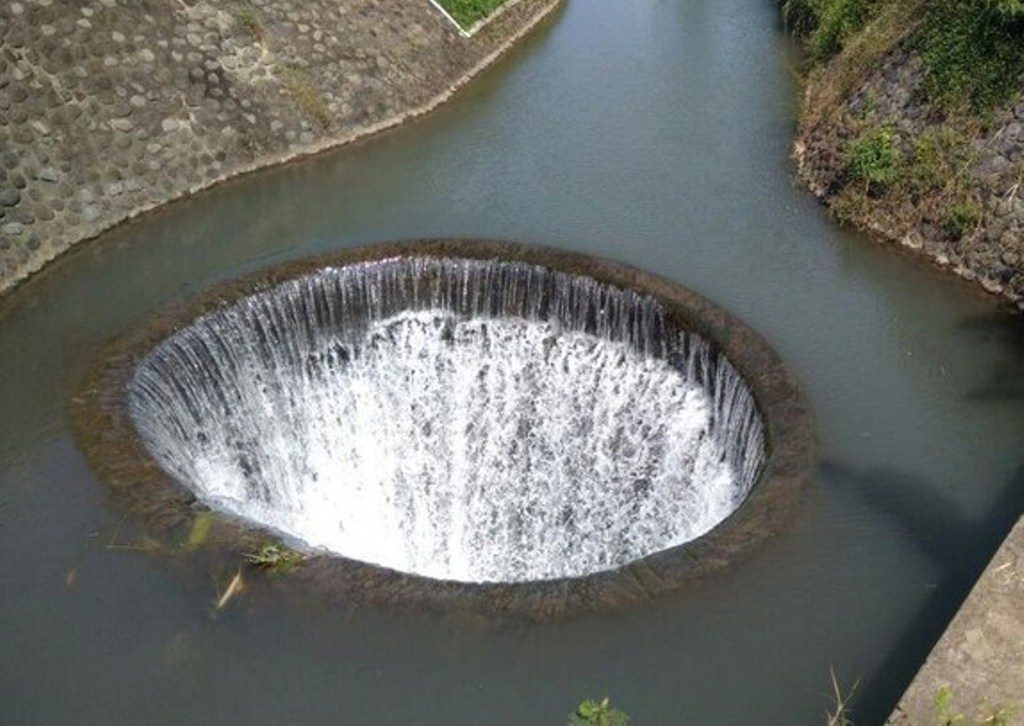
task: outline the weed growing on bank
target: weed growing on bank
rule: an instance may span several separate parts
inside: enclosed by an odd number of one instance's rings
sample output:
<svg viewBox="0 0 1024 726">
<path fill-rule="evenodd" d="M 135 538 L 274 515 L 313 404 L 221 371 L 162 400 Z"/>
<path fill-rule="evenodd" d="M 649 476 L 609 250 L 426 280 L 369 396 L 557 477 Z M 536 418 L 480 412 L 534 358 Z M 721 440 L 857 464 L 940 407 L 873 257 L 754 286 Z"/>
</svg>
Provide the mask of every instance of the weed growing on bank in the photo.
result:
<svg viewBox="0 0 1024 726">
<path fill-rule="evenodd" d="M 236 14 L 236 20 L 241 28 L 258 43 L 264 39 L 265 33 L 262 22 L 254 9 L 248 6 L 243 6 Z"/>
<path fill-rule="evenodd" d="M 844 150 L 846 167 L 852 179 L 863 183 L 866 189 L 872 185 L 883 188 L 895 181 L 898 175 L 898 155 L 894 143 L 894 135 L 891 129 L 884 127 L 871 129 L 849 142 Z"/>
<path fill-rule="evenodd" d="M 930 132 L 909 138 L 896 133 L 891 127 L 865 124 L 857 135 L 842 148 L 846 185 L 840 192 L 836 201 L 836 212 L 842 218 L 857 222 L 862 218 L 871 216 L 872 205 L 904 210 L 905 222 L 911 225 L 934 224 L 953 240 L 971 237 L 983 220 L 983 210 L 974 190 L 975 182 L 972 171 L 975 155 L 967 135 L 948 126 L 941 126 Z"/>
<path fill-rule="evenodd" d="M 325 128 L 329 125 L 331 118 L 327 105 L 312 79 L 302 68 L 294 65 L 287 65 L 279 71 L 280 78 L 286 89 L 295 102 L 296 110 L 308 119 L 317 122 Z"/>
</svg>

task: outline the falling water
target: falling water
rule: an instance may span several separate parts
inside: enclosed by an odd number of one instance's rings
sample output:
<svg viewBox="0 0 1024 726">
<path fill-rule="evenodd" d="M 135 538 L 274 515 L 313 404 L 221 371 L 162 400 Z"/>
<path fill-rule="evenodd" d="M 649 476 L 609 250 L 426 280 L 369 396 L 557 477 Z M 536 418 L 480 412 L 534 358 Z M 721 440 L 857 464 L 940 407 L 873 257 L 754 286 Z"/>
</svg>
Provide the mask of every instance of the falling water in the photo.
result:
<svg viewBox="0 0 1024 726">
<path fill-rule="evenodd" d="M 764 449 L 762 425 L 751 394 L 733 367 L 697 335 L 673 330 L 657 300 L 581 277 L 518 262 L 425 258 L 398 258 L 318 271 L 211 312 L 163 342 L 139 366 L 128 389 L 131 416 L 155 459 L 208 505 L 315 548 L 406 572 L 448 580 L 511 582 L 577 576 L 609 569 L 693 539 L 715 527 L 741 503 L 760 471 Z"/>
</svg>

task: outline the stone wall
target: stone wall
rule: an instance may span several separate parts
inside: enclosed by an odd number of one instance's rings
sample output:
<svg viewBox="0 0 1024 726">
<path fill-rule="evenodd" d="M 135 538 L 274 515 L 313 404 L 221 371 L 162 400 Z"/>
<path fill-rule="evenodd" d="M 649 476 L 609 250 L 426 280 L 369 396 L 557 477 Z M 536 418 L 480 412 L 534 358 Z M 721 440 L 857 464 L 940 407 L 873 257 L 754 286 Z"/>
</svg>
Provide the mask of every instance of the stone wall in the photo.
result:
<svg viewBox="0 0 1024 726">
<path fill-rule="evenodd" d="M 883 239 L 903 245 L 1024 308 L 1024 101 L 1019 99 L 993 112 L 989 118 L 948 115 L 928 106 L 920 92 L 926 71 L 920 59 L 900 42 L 878 63 L 866 69 L 851 92 L 837 95 L 827 69 L 810 79 L 806 90 L 805 107 L 811 109 L 801 126 L 794 150 L 802 179 L 841 219 L 870 230 Z M 906 151 L 925 134 L 942 132 L 961 140 L 966 160 L 964 196 L 982 212 L 975 227 L 960 236 L 949 232 L 943 220 L 943 204 L 948 210 L 948 197 L 940 190 L 914 195 L 852 193 L 843 155 L 844 146 L 864 128 L 890 127 L 898 149 Z"/>
<path fill-rule="evenodd" d="M 76 243 L 138 213 L 237 174 L 331 147 L 402 122 L 437 105 L 556 7 L 561 0 L 517 0 L 471 38 L 465 38 L 426 0 L 5 0 L 0 9 L 0 294 Z"/>
<path fill-rule="evenodd" d="M 951 698 L 949 712 L 966 716 L 960 724 L 1019 724 L 1024 717 L 1024 656 L 1020 650 L 1024 639 L 1024 555 L 1024 518 L 1021 518 L 1008 536 L 974 587 L 970 595 L 930 654 L 888 721 L 891 726 L 913 726 L 917 724 L 939 723 L 935 701 L 940 689 L 945 689 Z"/>
</svg>

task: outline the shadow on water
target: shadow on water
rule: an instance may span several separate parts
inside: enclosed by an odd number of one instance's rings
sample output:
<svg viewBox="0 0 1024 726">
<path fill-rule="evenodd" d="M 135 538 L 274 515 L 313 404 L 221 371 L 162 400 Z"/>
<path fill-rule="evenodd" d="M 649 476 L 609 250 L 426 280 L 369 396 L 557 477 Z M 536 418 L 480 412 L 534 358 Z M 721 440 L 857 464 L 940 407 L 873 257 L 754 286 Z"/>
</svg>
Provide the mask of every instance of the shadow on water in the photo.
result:
<svg viewBox="0 0 1024 726">
<path fill-rule="evenodd" d="M 988 344 L 1002 352 L 1002 357 L 996 362 L 990 381 L 969 390 L 967 395 L 970 400 L 999 402 L 1024 400 L 1024 317 L 1008 313 L 1000 316 L 986 315 L 969 317 L 960 323 L 959 327 L 975 338 L 979 344 Z"/>
<path fill-rule="evenodd" d="M 897 524 L 907 536 L 933 562 L 940 573 L 931 594 L 876 668 L 861 681 L 856 712 L 857 724 L 882 724 L 895 707 L 903 692 L 970 591 L 977 577 L 990 560 L 1006 535 L 1024 511 L 1024 462 L 1017 466 L 986 516 L 978 520 L 967 520 L 957 514 L 958 508 L 951 498 L 927 484 L 924 478 L 884 466 L 859 467 L 828 459 L 821 466 L 821 473 L 838 486 L 848 487 L 869 507 Z M 926 498 L 920 495 L 926 487 L 932 490 Z"/>
</svg>

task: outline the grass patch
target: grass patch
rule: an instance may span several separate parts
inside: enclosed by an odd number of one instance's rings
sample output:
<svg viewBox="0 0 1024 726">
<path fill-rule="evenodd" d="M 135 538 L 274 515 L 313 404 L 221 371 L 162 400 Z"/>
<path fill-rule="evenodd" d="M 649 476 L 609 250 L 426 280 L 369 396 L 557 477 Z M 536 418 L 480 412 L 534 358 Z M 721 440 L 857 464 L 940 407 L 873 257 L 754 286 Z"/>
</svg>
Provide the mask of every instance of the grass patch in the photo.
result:
<svg viewBox="0 0 1024 726">
<path fill-rule="evenodd" d="M 293 99 L 300 114 L 324 127 L 329 125 L 331 118 L 329 110 L 322 96 L 309 75 L 298 66 L 289 65 L 279 70 L 279 76 L 288 92 Z"/>
<path fill-rule="evenodd" d="M 970 141 L 976 129 L 958 130 L 946 125 L 912 138 L 901 136 L 889 126 L 865 124 L 858 136 L 845 144 L 843 158 L 847 183 L 834 200 L 833 209 L 840 219 L 862 225 L 867 220 L 897 215 L 890 220 L 907 229 L 924 224 L 933 224 L 954 240 L 972 237 L 983 221 L 984 213 L 975 189 L 976 183 L 972 170 L 976 153 Z"/>
<path fill-rule="evenodd" d="M 507 0 L 438 0 L 439 4 L 453 17 L 464 30 L 468 30 L 475 24 L 488 16 L 500 7 Z"/>
<path fill-rule="evenodd" d="M 891 129 L 883 127 L 869 129 L 848 143 L 843 151 L 847 171 L 853 180 L 863 182 L 866 189 L 871 187 L 884 188 L 897 179 L 898 173 L 898 155 L 895 145 L 895 137 Z"/>
<path fill-rule="evenodd" d="M 919 53 L 927 69 L 923 91 L 927 101 L 945 111 L 963 109 L 975 113 L 984 112 L 1010 99 L 1019 88 L 1024 68 L 1024 0 L 829 0 L 783 0 L 782 11 L 789 29 L 804 41 L 813 62 L 818 65 L 821 72 L 814 80 L 821 86 L 836 86 L 836 93 L 828 93 L 830 98 L 844 98 L 868 72 L 902 39 L 909 38 L 909 46 Z"/>
<path fill-rule="evenodd" d="M 1024 72 L 1024 0 L 938 0 L 932 4 L 926 21 L 917 39 L 917 47 L 928 69 L 924 85 L 925 94 L 932 103 L 947 110 L 964 107 L 973 112 L 984 112 L 1007 100 L 1019 89 L 1021 76 Z"/>
<path fill-rule="evenodd" d="M 236 14 L 235 18 L 239 26 L 256 41 L 260 42 L 264 39 L 265 33 L 263 25 L 255 10 L 250 7 L 246 6 L 240 9 Z"/>
<path fill-rule="evenodd" d="M 911 204 L 932 208 L 926 210 L 929 217 L 959 220 L 965 224 L 944 225 L 948 231 L 960 230 L 956 236 L 962 236 L 970 230 L 964 225 L 968 223 L 971 230 L 976 227 L 981 215 L 981 208 L 972 194 L 977 182 L 972 171 L 976 154 L 969 137 L 975 133 L 971 128 L 966 133 L 948 126 L 941 126 L 912 140 L 908 151 L 899 158 L 899 174 L 891 192 Z M 967 209 L 975 210 L 973 216 Z"/>
<path fill-rule="evenodd" d="M 943 219 L 943 227 L 949 236 L 955 239 L 960 239 L 974 232 L 980 222 L 982 213 L 978 204 L 970 199 L 950 205 L 945 211 Z"/>
</svg>

